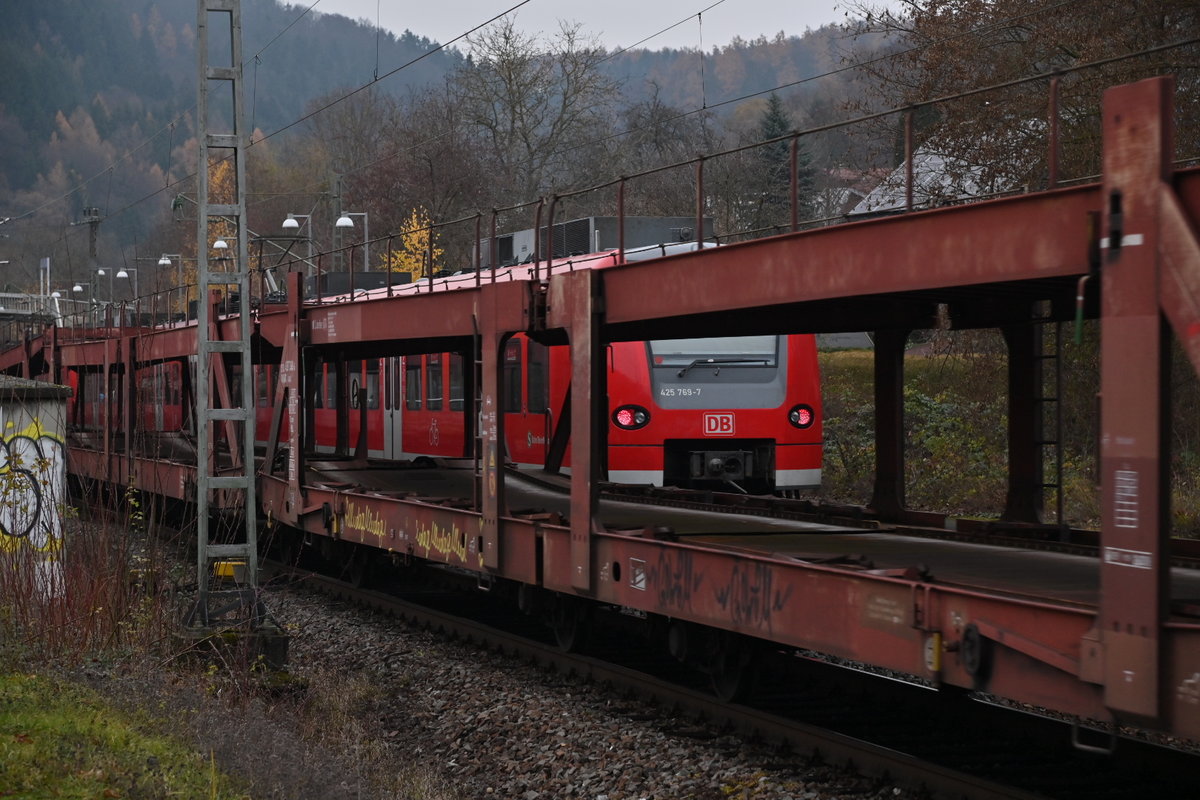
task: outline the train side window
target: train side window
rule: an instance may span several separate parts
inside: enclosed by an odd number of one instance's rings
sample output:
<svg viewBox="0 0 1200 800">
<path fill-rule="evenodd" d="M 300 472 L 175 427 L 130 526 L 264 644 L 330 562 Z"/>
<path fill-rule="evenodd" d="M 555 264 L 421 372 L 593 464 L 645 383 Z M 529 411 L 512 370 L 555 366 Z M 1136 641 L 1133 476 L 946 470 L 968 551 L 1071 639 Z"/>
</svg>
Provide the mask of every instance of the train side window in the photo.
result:
<svg viewBox="0 0 1200 800">
<path fill-rule="evenodd" d="M 529 413 L 543 413 L 547 410 L 548 402 L 546 373 L 547 361 L 547 348 L 543 345 L 530 339 L 527 344 L 528 360 L 527 387 L 527 401 Z"/>
<path fill-rule="evenodd" d="M 506 344 L 504 353 L 503 368 L 502 411 L 516 413 L 521 412 L 521 392 L 522 386 L 521 363 L 521 340 L 513 339 Z"/>
<path fill-rule="evenodd" d="M 345 362 L 344 367 L 346 371 L 346 383 L 347 399 L 350 408 L 355 409 L 359 408 L 358 401 L 358 393 L 363 387 L 363 363 L 360 359 L 355 361 Z"/>
<path fill-rule="evenodd" d="M 328 409 L 334 409 L 338 408 L 337 386 L 337 369 L 335 364 L 326 363 L 323 368 L 322 377 L 322 393 L 324 396 L 324 407 Z"/>
<path fill-rule="evenodd" d="M 420 410 L 422 401 L 421 364 L 421 357 L 408 357 L 405 363 L 405 394 L 407 410 Z"/>
<path fill-rule="evenodd" d="M 457 411 L 463 410 L 465 390 L 464 383 L 464 360 L 462 354 L 452 353 L 450 357 L 450 390 L 449 409 Z"/>
<path fill-rule="evenodd" d="M 376 360 L 370 360 L 366 362 L 366 389 L 367 393 L 366 400 L 368 409 L 379 409 L 379 362 Z"/>
<path fill-rule="evenodd" d="M 399 357 L 389 357 L 384 360 L 385 378 L 383 385 L 385 392 L 384 404 L 388 410 L 394 409 L 398 410 L 402 407 L 399 401 L 401 381 L 400 376 L 400 367 L 401 361 Z"/>
<path fill-rule="evenodd" d="M 443 363 L 441 354 L 428 354 L 427 359 L 427 409 L 433 411 L 441 411 L 443 403 L 443 376 L 442 367 Z"/>
<path fill-rule="evenodd" d="M 265 407 L 269 405 L 268 388 L 270 384 L 268 380 L 267 369 L 267 365 L 260 365 L 256 371 L 256 383 L 255 387 L 256 403 L 257 407 Z"/>
<path fill-rule="evenodd" d="M 242 374 L 240 365 L 231 368 L 229 388 L 230 393 L 229 398 L 230 406 L 235 408 L 240 406 L 242 401 L 242 396 L 241 392 L 242 384 Z"/>
<path fill-rule="evenodd" d="M 313 385 L 306 390 L 312 393 L 312 409 L 320 409 L 324 408 L 325 387 L 325 365 L 323 361 L 317 361 L 312 372 L 313 380 Z"/>
</svg>

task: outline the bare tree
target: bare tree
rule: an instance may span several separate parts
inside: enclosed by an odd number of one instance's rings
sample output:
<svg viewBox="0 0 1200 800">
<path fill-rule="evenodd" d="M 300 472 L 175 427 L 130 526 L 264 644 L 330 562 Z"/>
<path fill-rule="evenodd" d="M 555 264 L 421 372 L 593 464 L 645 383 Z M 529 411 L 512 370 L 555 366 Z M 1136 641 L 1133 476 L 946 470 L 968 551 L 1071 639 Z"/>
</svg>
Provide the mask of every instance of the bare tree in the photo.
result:
<svg viewBox="0 0 1200 800">
<path fill-rule="evenodd" d="M 518 31 L 511 15 L 469 40 L 473 60 L 452 77 L 452 89 L 469 123 L 481 129 L 493 167 L 493 180 L 513 203 L 530 200 L 540 195 L 594 177 L 584 166 L 595 163 L 597 143 L 607 133 L 620 86 L 599 68 L 605 54 L 595 41 L 582 35 L 578 25 L 561 24 L 558 34 L 545 43 Z"/>
<path fill-rule="evenodd" d="M 1046 167 L 1047 82 L 1024 83 L 930 107 L 930 100 L 1113 58 L 1121 60 L 1064 75 L 1061 80 L 1062 171 L 1067 178 L 1082 178 L 1095 174 L 1099 163 L 1099 108 L 1104 88 L 1158 74 L 1176 74 L 1183 126 L 1178 134 L 1181 151 L 1194 155 L 1200 142 L 1197 114 L 1198 46 L 1152 49 L 1191 38 L 1200 26 L 1200 5 L 1193 0 L 1162 0 L 1153 4 L 1131 0 L 1089 0 L 1071 3 L 1053 0 L 909 0 L 904 17 L 860 3 L 855 9 L 867 22 L 855 23 L 857 31 L 898 35 L 904 42 L 895 57 L 863 66 L 875 76 L 882 106 L 920 105 L 917 118 L 922 140 L 944 157 L 981 168 L 984 181 L 1007 183 L 1012 187 L 1043 184 Z"/>
<path fill-rule="evenodd" d="M 396 122 L 398 111 L 396 100 L 369 87 L 352 93 L 348 90 L 339 90 L 315 99 L 309 106 L 309 112 L 316 112 L 309 121 L 314 138 L 324 153 L 330 168 L 337 173 L 344 174 L 357 170 L 377 159 L 387 145 L 387 132 Z"/>
<path fill-rule="evenodd" d="M 484 143 L 477 129 L 465 122 L 464 113 L 451 92 L 444 89 L 428 91 L 412 96 L 402 104 L 394 122 L 383 133 L 383 150 L 374 161 L 346 177 L 348 193 L 363 199 L 377 235 L 405 230 L 417 208 L 431 221 L 442 222 L 463 217 L 496 205 L 493 182 L 483 160 Z M 473 236 L 473 227 L 443 233 L 449 265 L 469 262 Z"/>
<path fill-rule="evenodd" d="M 671 164 L 686 162 L 719 146 L 719 140 L 707 114 L 690 113 L 661 101 L 659 85 L 652 84 L 650 97 L 626 108 L 621 116 L 625 133 L 612 161 L 624 175 Z M 694 168 L 686 166 L 656 173 L 630 182 L 627 191 L 627 213 L 651 215 L 684 216 L 694 213 L 695 203 Z"/>
</svg>

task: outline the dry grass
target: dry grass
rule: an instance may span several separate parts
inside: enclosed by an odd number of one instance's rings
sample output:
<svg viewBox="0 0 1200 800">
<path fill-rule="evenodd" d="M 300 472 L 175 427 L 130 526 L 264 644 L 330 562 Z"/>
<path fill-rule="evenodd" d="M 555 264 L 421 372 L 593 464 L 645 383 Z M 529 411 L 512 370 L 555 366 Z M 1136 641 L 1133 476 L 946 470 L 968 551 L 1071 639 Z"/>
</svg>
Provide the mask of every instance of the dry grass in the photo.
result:
<svg viewBox="0 0 1200 800">
<path fill-rule="evenodd" d="M 996 519 L 1004 509 L 1007 486 L 1007 362 L 1004 346 L 995 332 L 938 332 L 931 341 L 905 357 L 906 500 L 911 508 Z M 874 437 L 873 352 L 860 350 L 821 353 L 826 442 L 823 495 L 838 502 L 865 504 L 870 501 L 874 477 Z M 1063 451 L 1064 519 L 1073 526 L 1098 528 L 1100 512 L 1096 459 L 1098 367 L 1096 328 L 1089 322 L 1078 345 L 1067 331 L 1064 336 Z M 1172 389 L 1171 475 L 1174 536 L 1200 537 L 1200 421 L 1193 411 L 1200 399 L 1200 381 L 1177 347 L 1173 354 Z M 1055 495 L 1046 492 L 1047 518 L 1054 520 Z M 1055 472 L 1049 457 L 1043 470 L 1049 479 Z"/>
</svg>

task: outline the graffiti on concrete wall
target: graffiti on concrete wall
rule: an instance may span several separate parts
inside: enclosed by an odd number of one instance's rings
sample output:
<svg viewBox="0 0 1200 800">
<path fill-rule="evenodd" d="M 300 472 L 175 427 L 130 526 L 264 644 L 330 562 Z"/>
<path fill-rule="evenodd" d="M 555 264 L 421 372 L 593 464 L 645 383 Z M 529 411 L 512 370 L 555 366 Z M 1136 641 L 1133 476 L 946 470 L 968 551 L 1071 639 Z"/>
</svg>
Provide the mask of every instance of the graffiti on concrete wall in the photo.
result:
<svg viewBox="0 0 1200 800">
<path fill-rule="evenodd" d="M 65 486 L 65 442 L 61 435 L 46 430 L 35 416 L 24 428 L 18 429 L 13 421 L 6 421 L 0 440 L 0 552 L 12 552 L 25 547 L 46 554 L 57 552 L 61 547 L 62 492 Z"/>
</svg>

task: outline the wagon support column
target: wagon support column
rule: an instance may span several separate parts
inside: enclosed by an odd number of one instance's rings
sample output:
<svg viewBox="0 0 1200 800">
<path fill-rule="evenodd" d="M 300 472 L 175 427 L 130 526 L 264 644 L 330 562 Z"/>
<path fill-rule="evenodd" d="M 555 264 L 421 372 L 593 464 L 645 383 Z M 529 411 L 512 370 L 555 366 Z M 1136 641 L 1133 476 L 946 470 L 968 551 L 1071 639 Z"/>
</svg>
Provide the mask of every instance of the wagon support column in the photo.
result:
<svg viewBox="0 0 1200 800">
<path fill-rule="evenodd" d="M 1171 173 L 1173 92 L 1171 79 L 1157 78 L 1109 90 L 1103 100 L 1103 214 L 1101 272 L 1102 323 L 1101 328 L 1101 600 L 1097 636 L 1100 642 L 1084 649 L 1088 676 L 1103 679 L 1106 705 L 1115 711 L 1154 720 L 1160 716 L 1163 628 L 1168 592 L 1169 489 L 1165 468 L 1167 427 L 1164 328 L 1159 292 L 1160 193 Z"/>
<path fill-rule="evenodd" d="M 600 529 L 597 519 L 597 482 L 604 477 L 604 458 L 607 441 L 607 384 L 601 331 L 603 308 L 601 275 L 591 269 L 552 277 L 548 299 L 548 327 L 565 329 L 569 341 L 572 365 L 570 399 L 571 427 L 571 487 L 570 546 L 571 586 L 581 592 L 591 591 L 592 532 Z"/>
<path fill-rule="evenodd" d="M 474 411 L 479 438 L 482 524 L 480 533 L 483 564 L 487 569 L 498 569 L 501 564 L 501 519 L 506 514 L 504 460 L 504 414 L 500 404 L 503 396 L 503 366 L 502 351 L 512 331 L 528 325 L 528 289 L 520 283 L 488 284 L 481 288 L 475 310 L 477 337 L 481 375 L 477 407 Z"/>
</svg>

